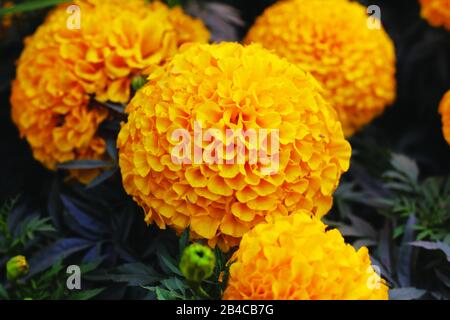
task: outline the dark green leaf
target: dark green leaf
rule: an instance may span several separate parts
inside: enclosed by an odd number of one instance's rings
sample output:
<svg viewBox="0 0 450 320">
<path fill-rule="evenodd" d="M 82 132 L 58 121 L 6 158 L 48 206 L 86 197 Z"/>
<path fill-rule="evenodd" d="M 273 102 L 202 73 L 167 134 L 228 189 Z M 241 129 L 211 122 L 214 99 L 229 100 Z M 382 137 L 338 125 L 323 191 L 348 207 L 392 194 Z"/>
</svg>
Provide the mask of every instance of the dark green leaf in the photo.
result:
<svg viewBox="0 0 450 320">
<path fill-rule="evenodd" d="M 177 265 L 176 261 L 175 261 L 171 258 L 165 255 L 161 255 L 160 258 L 163 265 L 164 266 L 165 266 L 172 272 L 177 275 L 182 276 L 183 276 Z"/>
</svg>

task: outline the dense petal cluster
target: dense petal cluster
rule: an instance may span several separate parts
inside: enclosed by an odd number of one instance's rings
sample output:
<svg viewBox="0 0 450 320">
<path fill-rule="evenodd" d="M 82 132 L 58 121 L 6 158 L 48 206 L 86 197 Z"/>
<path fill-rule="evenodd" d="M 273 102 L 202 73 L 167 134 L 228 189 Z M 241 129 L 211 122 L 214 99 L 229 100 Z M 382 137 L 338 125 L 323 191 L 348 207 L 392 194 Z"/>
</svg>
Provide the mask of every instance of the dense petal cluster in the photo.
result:
<svg viewBox="0 0 450 320">
<path fill-rule="evenodd" d="M 246 43 L 257 42 L 294 62 L 313 75 L 325 88 L 324 95 L 336 108 L 346 136 L 350 136 L 357 130 L 370 122 L 373 118 L 382 113 L 385 107 L 393 102 L 396 90 L 395 71 L 395 51 L 392 41 L 382 28 L 378 20 L 368 18 L 365 7 L 357 3 L 346 0 L 292 0 L 281 1 L 270 7 L 259 17 L 245 39 Z"/>
<path fill-rule="evenodd" d="M 439 111 L 442 117 L 442 121 L 443 131 L 444 136 L 449 145 L 450 145 L 450 89 L 444 96 L 441 102 L 439 107 Z"/>
<path fill-rule="evenodd" d="M 420 0 L 421 8 L 421 16 L 429 22 L 433 26 L 438 27 L 443 26 L 450 31 L 450 0 Z"/>
<path fill-rule="evenodd" d="M 356 251 L 351 245 L 345 244 L 344 239 L 337 229 L 326 231 L 326 227 L 319 219 L 310 217 L 310 212 L 301 210 L 287 217 L 280 217 L 271 223 L 264 223 L 257 226 L 243 237 L 239 247 L 230 261 L 231 265 L 227 288 L 224 293 L 223 299 L 302 300 L 365 300 L 370 299 L 379 300 L 388 298 L 388 288 L 372 267 L 367 248 L 363 247 Z"/>
<path fill-rule="evenodd" d="M 298 208 L 304 208 L 321 217 L 331 208 L 333 193 L 343 172 L 348 169 L 351 149 L 343 134 L 342 128 L 335 111 L 321 96 L 321 87 L 310 74 L 258 45 L 242 46 L 233 42 L 214 45 L 194 44 L 184 46 L 170 62 L 150 75 L 149 81 L 134 97 L 127 108 L 128 121 L 122 128 L 118 136 L 119 160 L 125 190 L 144 208 L 147 223 L 155 222 L 161 229 L 169 226 L 181 231 L 190 225 L 192 238 L 205 238 L 212 247 L 218 243 L 223 250 L 236 245 L 243 234 L 261 221 L 268 220 L 274 215 L 286 215 Z M 182 163 L 173 159 L 174 152 L 179 143 L 172 135 L 181 128 L 185 130 L 193 149 L 201 150 L 200 161 L 191 158 Z M 217 135 L 209 143 L 195 136 L 196 123 L 206 130 L 215 129 L 225 137 L 227 130 L 233 132 L 232 138 L 226 140 Z M 278 148 L 261 140 L 252 142 L 244 135 L 252 130 L 259 133 L 263 128 L 278 135 L 267 135 L 271 141 L 278 140 Z M 266 151 L 275 170 L 267 174 L 267 163 L 252 160 L 251 155 Z M 212 149 L 217 152 L 212 162 L 205 156 Z M 238 152 L 239 140 L 245 152 Z M 213 146 L 222 145 L 222 150 Z"/>
<path fill-rule="evenodd" d="M 130 82 L 134 75 L 148 73 L 152 66 L 161 64 L 171 57 L 183 43 L 195 41 L 208 42 L 209 35 L 202 23 L 187 16 L 179 8 L 171 9 L 159 2 L 148 3 L 143 0 L 134 0 L 122 1 L 79 0 L 72 3 L 61 5 L 52 12 L 35 34 L 26 40 L 25 48 L 18 62 L 16 79 L 13 84 L 11 101 L 12 107 L 12 117 L 22 136 L 26 137 L 33 150 L 34 157 L 50 169 L 55 169 L 57 163 L 73 160 L 86 159 L 101 159 L 105 157 L 105 142 L 98 132 L 99 124 L 112 115 L 98 102 L 128 103 L 130 96 Z M 84 182 L 91 180 L 97 172 L 86 170 L 71 173 Z M 79 9 L 72 7 L 73 11 L 67 12 L 68 5 L 76 5 Z"/>
</svg>

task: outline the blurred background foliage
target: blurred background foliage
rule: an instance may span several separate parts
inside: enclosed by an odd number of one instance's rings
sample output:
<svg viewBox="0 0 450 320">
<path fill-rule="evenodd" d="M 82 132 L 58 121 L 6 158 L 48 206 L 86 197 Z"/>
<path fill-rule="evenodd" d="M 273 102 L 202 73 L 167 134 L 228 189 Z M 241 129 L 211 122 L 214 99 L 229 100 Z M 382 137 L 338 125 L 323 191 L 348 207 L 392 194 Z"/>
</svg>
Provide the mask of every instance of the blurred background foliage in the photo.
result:
<svg viewBox="0 0 450 320">
<path fill-rule="evenodd" d="M 91 298 L 184 299 L 204 298 L 191 289 L 178 268 L 180 254 L 188 242 L 186 232 L 179 238 L 171 230 L 161 231 L 144 223 L 142 211 L 123 191 L 118 174 L 113 174 L 87 188 L 77 184 L 65 184 L 62 174 L 49 172 L 34 160 L 25 141 L 21 140 L 10 118 L 9 98 L 11 81 L 14 77 L 15 63 L 23 47 L 23 38 L 34 31 L 53 4 L 62 0 L 14 1 L 22 6 L 11 18 L 10 26 L 0 30 L 0 168 L 0 299 L 87 299 Z M 391 299 L 450 299 L 450 148 L 444 140 L 441 130 L 441 120 L 437 110 L 440 99 L 450 87 L 450 33 L 440 28 L 433 28 L 420 18 L 418 1 L 413 0 L 360 0 L 365 5 L 380 5 L 383 24 L 394 41 L 397 53 L 398 96 L 396 102 L 383 115 L 352 138 L 353 153 L 351 169 L 344 177 L 335 195 L 335 205 L 326 222 L 338 228 L 355 247 L 368 246 L 373 260 L 391 287 Z M 188 12 L 203 19 L 212 32 L 214 41 L 242 39 L 254 20 L 274 0 L 225 0 L 221 1 L 167 0 L 170 5 L 183 5 Z M 208 298 L 220 298 L 226 278 L 228 256 L 215 249 L 217 265 L 213 276 L 204 283 Z M 30 265 L 30 274 L 14 283 L 6 281 L 5 263 L 8 259 L 19 254 L 26 255 Z M 65 266 L 78 263 L 83 269 L 82 291 L 69 292 L 65 285 Z M 7 1 L 0 1 L 1 8 Z"/>
</svg>

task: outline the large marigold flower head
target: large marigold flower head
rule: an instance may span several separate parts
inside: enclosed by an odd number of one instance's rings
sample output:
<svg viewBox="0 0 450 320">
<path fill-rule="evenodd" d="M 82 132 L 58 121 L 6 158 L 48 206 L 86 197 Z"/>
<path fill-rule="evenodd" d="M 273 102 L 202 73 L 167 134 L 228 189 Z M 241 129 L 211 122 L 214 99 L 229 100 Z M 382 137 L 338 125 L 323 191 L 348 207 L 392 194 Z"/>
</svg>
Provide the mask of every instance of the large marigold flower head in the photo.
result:
<svg viewBox="0 0 450 320">
<path fill-rule="evenodd" d="M 363 247 L 357 251 L 350 245 L 345 243 L 343 237 L 337 229 L 326 231 L 326 226 L 319 219 L 310 217 L 310 212 L 301 210 L 289 216 L 276 218 L 274 222 L 260 224 L 244 235 L 238 249 L 230 260 L 231 265 L 228 283 L 223 298 L 231 300 L 253 299 L 258 300 L 363 300 L 371 299 L 384 300 L 388 298 L 388 288 L 372 267 L 367 248 Z"/>
<path fill-rule="evenodd" d="M 245 39 L 246 43 L 257 42 L 295 63 L 299 64 L 303 69 L 310 72 L 325 88 L 324 95 L 336 108 L 346 136 L 350 136 L 369 122 L 383 111 L 385 107 L 393 102 L 396 88 L 395 73 L 395 52 L 393 44 L 386 32 L 381 28 L 372 28 L 372 24 L 376 27 L 376 21 L 369 20 L 365 7 L 355 2 L 344 0 L 293 0 L 289 1 L 281 1 L 268 8 L 255 22 Z"/>
<path fill-rule="evenodd" d="M 429 24 L 435 27 L 439 27 L 444 26 L 448 30 L 450 30 L 450 0 L 420 0 L 421 8 L 421 16 L 429 22 Z"/>
<path fill-rule="evenodd" d="M 285 215 L 297 208 L 307 208 L 320 217 L 331 208 L 333 193 L 343 172 L 348 169 L 351 149 L 344 136 L 335 111 L 322 97 L 320 86 L 310 74 L 258 45 L 243 46 L 234 42 L 211 45 L 196 44 L 185 45 L 170 62 L 150 75 L 149 81 L 135 96 L 127 107 L 128 122 L 122 126 L 118 139 L 119 163 L 125 189 L 144 209 L 147 223 L 155 222 L 161 229 L 169 226 L 181 231 L 190 225 L 192 238 L 206 238 L 211 246 L 218 244 L 224 250 L 237 244 L 242 235 L 259 222 L 271 219 L 271 215 Z M 181 128 L 185 130 L 193 148 L 200 148 L 204 160 L 213 143 L 222 143 L 223 161 L 196 161 L 193 155 L 187 162 L 173 161 L 172 157 L 179 141 L 173 138 L 173 133 Z M 272 149 L 272 143 L 252 142 L 244 136 L 247 132 L 265 129 L 278 133 L 279 146 Z M 234 138 L 225 141 L 218 135 L 210 142 L 195 137 L 196 125 L 205 130 L 215 129 L 225 137 L 227 130 L 233 130 Z M 278 158 L 278 169 L 266 174 L 262 162 L 253 160 L 249 155 L 265 151 L 274 159 Z M 245 158 L 238 158 L 243 154 L 237 151 L 238 142 L 233 149 L 230 140 L 242 142 Z"/>
<path fill-rule="evenodd" d="M 444 96 L 441 102 L 440 101 L 439 111 L 442 117 L 442 121 L 443 131 L 444 137 L 448 143 L 449 145 L 450 143 L 450 89 Z"/>
<path fill-rule="evenodd" d="M 99 125 L 113 115 L 98 102 L 128 103 L 130 95 L 130 83 L 132 78 L 139 74 L 147 74 L 152 67 L 163 63 L 171 57 L 183 43 L 194 41 L 207 42 L 209 35 L 202 23 L 187 16 L 179 8 L 171 9 L 159 2 L 148 3 L 143 0 L 118 1 L 81 0 L 68 4 L 61 5 L 54 10 L 34 35 L 26 39 L 25 48 L 18 62 L 16 79 L 13 84 L 11 100 L 12 108 L 12 117 L 20 132 L 28 141 L 33 151 L 34 157 L 50 169 L 55 169 L 57 164 L 72 160 L 92 159 L 96 160 L 105 159 L 105 140 L 98 132 Z M 70 173 L 83 182 L 89 182 L 97 174 L 97 170 L 74 171 Z M 77 5 L 81 13 L 79 27 L 67 11 L 68 5 Z"/>
</svg>

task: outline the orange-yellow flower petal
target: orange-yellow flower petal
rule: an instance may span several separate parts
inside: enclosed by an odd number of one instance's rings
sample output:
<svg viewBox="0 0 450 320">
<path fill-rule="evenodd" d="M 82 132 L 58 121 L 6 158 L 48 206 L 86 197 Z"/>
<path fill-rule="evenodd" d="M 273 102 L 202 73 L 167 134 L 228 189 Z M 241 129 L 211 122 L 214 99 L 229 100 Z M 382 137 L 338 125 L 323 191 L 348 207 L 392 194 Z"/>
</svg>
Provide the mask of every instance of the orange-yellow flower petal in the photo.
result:
<svg viewBox="0 0 450 320">
<path fill-rule="evenodd" d="M 69 4 L 61 5 L 51 12 L 44 23 L 25 43 L 25 48 L 18 62 L 16 79 L 13 83 L 11 100 L 12 110 L 12 117 L 22 136 L 27 139 L 33 151 L 34 157 L 50 169 L 55 169 L 57 164 L 65 161 L 86 159 L 107 160 L 104 137 L 98 132 L 100 124 L 114 115 L 98 102 L 109 101 L 119 103 L 128 103 L 131 94 L 130 85 L 132 77 L 137 74 L 147 74 L 153 68 L 169 59 L 182 44 L 189 42 L 207 42 L 209 37 L 208 32 L 200 21 L 190 18 L 179 9 L 170 9 L 159 1 L 149 3 L 143 0 L 122 1 L 118 0 L 77 0 L 70 3 L 79 6 L 81 14 L 81 28 L 73 30 L 67 28 L 68 14 L 66 10 Z M 162 167 L 159 161 L 141 154 L 139 159 L 134 159 L 141 175 L 145 176 L 151 168 L 157 170 Z M 100 174 L 100 170 L 72 170 L 69 174 L 85 184 Z M 165 123 L 158 122 L 158 126 L 164 127 Z"/>
<path fill-rule="evenodd" d="M 435 27 L 439 27 L 443 26 L 450 31 L 450 0 L 419 0 L 421 5 L 421 16 L 428 21 L 431 25 Z"/>
<path fill-rule="evenodd" d="M 230 260 L 230 275 L 223 299 L 243 300 L 247 299 L 280 300 L 388 300 L 388 288 L 385 283 L 374 270 L 370 263 L 370 259 L 367 248 L 363 247 L 357 251 L 351 246 L 345 243 L 341 234 L 336 229 L 326 232 L 326 227 L 317 217 L 310 218 L 311 212 L 300 210 L 289 216 L 277 217 L 273 222 L 260 224 L 244 235 L 238 249 Z"/>
<path fill-rule="evenodd" d="M 441 102 L 440 101 L 439 111 L 442 117 L 442 124 L 444 137 L 450 146 L 450 89 L 444 96 Z"/>
<path fill-rule="evenodd" d="M 207 238 L 210 245 L 218 245 L 225 250 L 237 244 L 244 233 L 271 215 L 286 215 L 296 209 L 305 208 L 320 216 L 324 215 L 332 205 L 332 193 L 338 184 L 341 174 L 348 169 L 351 147 L 345 139 L 335 111 L 321 96 L 321 88 L 309 73 L 257 45 L 244 46 L 234 43 L 208 45 L 196 43 L 184 46 L 167 64 L 152 73 L 147 84 L 140 89 L 127 107 L 128 122 L 123 125 L 117 142 L 119 149 L 119 161 L 125 190 L 145 209 L 146 221 L 169 226 L 180 232 L 190 223 L 192 238 Z M 281 130 L 278 148 L 270 142 L 278 136 L 268 134 L 256 139 L 248 132 L 259 134 L 261 129 Z M 195 129 L 200 121 L 203 134 L 213 128 L 220 147 L 216 147 Z M 157 212 L 161 202 L 173 207 L 179 215 L 168 216 Z M 185 130 L 179 141 L 173 135 L 177 129 Z M 188 150 L 181 151 L 179 144 L 184 141 Z M 147 166 L 150 153 L 152 161 L 159 164 Z M 206 161 L 210 157 L 223 162 Z M 177 155 L 176 149 L 187 156 Z M 273 167 L 275 172 L 263 170 Z M 262 163 L 262 157 L 271 163 Z M 147 162 L 142 154 L 147 152 Z"/>
<path fill-rule="evenodd" d="M 396 90 L 395 71 L 395 53 L 393 43 L 382 27 L 368 28 L 369 19 L 366 8 L 355 1 L 343 0 L 290 0 L 278 2 L 269 8 L 258 18 L 246 37 L 245 43 L 257 42 L 270 49 L 312 73 L 325 89 L 324 95 L 337 110 L 346 136 L 350 136 L 383 112 L 384 108 L 393 102 Z M 282 132 L 283 138 L 288 138 L 292 133 L 291 125 L 285 125 Z M 316 136 L 321 137 L 323 133 L 315 129 Z"/>
</svg>

